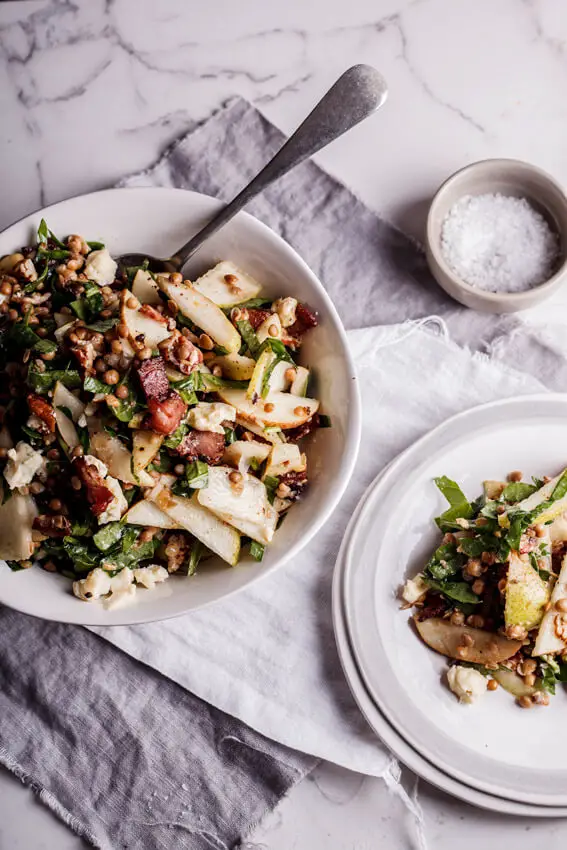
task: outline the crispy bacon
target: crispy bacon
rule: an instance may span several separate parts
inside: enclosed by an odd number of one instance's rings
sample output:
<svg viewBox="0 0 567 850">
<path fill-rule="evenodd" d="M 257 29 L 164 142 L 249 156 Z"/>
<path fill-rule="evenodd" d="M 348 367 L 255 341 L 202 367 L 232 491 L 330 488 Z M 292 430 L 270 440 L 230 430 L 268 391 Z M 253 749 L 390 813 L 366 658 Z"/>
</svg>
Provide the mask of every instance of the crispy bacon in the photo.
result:
<svg viewBox="0 0 567 850">
<path fill-rule="evenodd" d="M 263 321 L 271 315 L 271 312 L 268 310 L 255 308 L 247 309 L 249 321 L 253 329 L 256 330 L 261 325 Z"/>
<path fill-rule="evenodd" d="M 184 438 L 176 449 L 178 454 L 191 461 L 201 458 L 214 465 L 220 463 L 224 452 L 225 444 L 225 436 L 217 433 L 196 430 L 192 430 Z"/>
<path fill-rule="evenodd" d="M 144 304 L 140 307 L 139 312 L 147 317 L 163 324 L 167 325 L 167 318 L 161 313 L 157 310 L 151 305 L 148 304 Z"/>
<path fill-rule="evenodd" d="M 104 512 L 114 498 L 113 493 L 104 485 L 104 479 L 95 466 L 88 463 L 84 457 L 80 457 L 73 460 L 73 467 L 84 486 L 88 503 L 91 507 L 93 514 L 97 516 Z"/>
<path fill-rule="evenodd" d="M 147 427 L 159 434 L 168 435 L 174 432 L 178 427 L 187 410 L 187 406 L 176 392 L 170 390 L 168 396 L 161 401 L 155 398 L 148 398 L 148 407 L 150 414 L 145 423 Z"/>
<path fill-rule="evenodd" d="M 86 374 L 94 374 L 94 364 L 96 353 L 93 344 L 89 341 L 81 341 L 76 345 L 71 347 L 70 350 L 76 358 L 79 364 L 84 370 Z"/>
<path fill-rule="evenodd" d="M 420 621 L 438 617 L 442 617 L 449 607 L 449 603 L 444 598 L 437 594 L 429 591 L 426 595 L 423 608 L 418 613 L 418 618 Z"/>
<path fill-rule="evenodd" d="M 188 375 L 197 369 L 199 364 L 203 362 L 203 355 L 200 349 L 189 339 L 176 330 L 172 332 L 169 338 L 160 343 L 159 348 L 162 355 L 167 361 L 184 374 Z"/>
<path fill-rule="evenodd" d="M 295 443 L 301 439 L 319 428 L 320 424 L 320 419 L 319 414 L 315 413 L 311 418 L 301 425 L 295 428 L 286 430 L 285 434 L 288 441 Z"/>
<path fill-rule="evenodd" d="M 150 401 L 162 402 L 166 400 L 170 391 L 169 383 L 165 369 L 165 363 L 161 355 L 142 361 L 137 368 L 139 380 L 149 405 Z"/>
<path fill-rule="evenodd" d="M 55 432 L 56 424 L 55 411 L 53 407 L 46 399 L 39 395 L 32 393 L 27 396 L 28 406 L 31 413 L 43 421 L 48 428 L 50 432 Z"/>
<path fill-rule="evenodd" d="M 317 315 L 303 304 L 298 302 L 296 309 L 296 321 L 286 329 L 286 333 L 291 337 L 300 338 L 309 330 L 319 325 Z"/>
<path fill-rule="evenodd" d="M 280 484 L 284 484 L 290 489 L 291 493 L 285 497 L 295 502 L 301 497 L 307 484 L 307 474 L 305 470 L 300 472 L 289 472 L 280 477 Z"/>
<path fill-rule="evenodd" d="M 61 515 L 54 516 L 42 515 L 34 518 L 32 526 L 34 530 L 38 531 L 48 537 L 65 537 L 71 533 L 71 524 L 69 519 Z"/>
</svg>

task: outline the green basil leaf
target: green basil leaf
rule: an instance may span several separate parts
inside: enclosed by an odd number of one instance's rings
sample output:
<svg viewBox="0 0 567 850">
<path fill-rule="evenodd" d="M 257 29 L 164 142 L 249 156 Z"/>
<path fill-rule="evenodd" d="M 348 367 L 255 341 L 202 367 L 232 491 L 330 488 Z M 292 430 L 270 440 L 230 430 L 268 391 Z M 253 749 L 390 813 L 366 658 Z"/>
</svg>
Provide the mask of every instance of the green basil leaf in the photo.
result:
<svg viewBox="0 0 567 850">
<path fill-rule="evenodd" d="M 252 357 L 256 359 L 259 356 L 261 345 L 253 328 L 248 320 L 240 320 L 236 322 L 236 324 L 238 330 Z"/>
<path fill-rule="evenodd" d="M 185 479 L 188 486 L 193 489 L 201 489 L 207 487 L 208 483 L 208 474 L 209 470 L 208 466 L 205 462 L 197 460 L 187 464 L 185 471 Z"/>
<path fill-rule="evenodd" d="M 113 318 L 101 319 L 95 322 L 88 324 L 86 324 L 86 328 L 90 330 L 95 332 L 104 333 L 116 326 L 118 324 L 119 318 L 114 316 Z"/>
<path fill-rule="evenodd" d="M 93 535 L 93 542 L 99 550 L 105 552 L 120 540 L 124 532 L 124 526 L 119 522 L 111 522 L 99 528 L 101 529 Z"/>
<path fill-rule="evenodd" d="M 470 585 L 464 582 L 438 581 L 425 576 L 424 581 L 429 587 L 437 591 L 450 600 L 469 605 L 475 605 L 481 603 L 479 597 L 471 590 Z"/>
<path fill-rule="evenodd" d="M 183 439 L 186 435 L 188 431 L 188 427 L 185 423 L 181 423 L 178 427 L 172 434 L 165 438 L 163 442 L 163 446 L 167 448 L 173 449 L 177 448 Z"/>
<path fill-rule="evenodd" d="M 449 503 L 451 507 L 445 511 L 442 515 L 436 518 L 435 521 L 441 530 L 446 530 L 450 526 L 451 531 L 454 527 L 457 519 L 470 519 L 473 515 L 473 508 L 460 488 L 455 482 L 445 476 L 434 479 L 436 485 Z"/>
<path fill-rule="evenodd" d="M 112 386 L 106 384 L 98 379 L 91 376 L 86 376 L 83 383 L 83 389 L 94 394 L 100 393 L 101 394 L 108 394 L 112 392 L 113 388 Z"/>
<path fill-rule="evenodd" d="M 506 485 L 502 493 L 502 499 L 507 502 L 514 503 L 519 502 L 526 498 L 536 491 L 537 488 L 532 484 L 520 482 L 514 482 Z"/>
</svg>

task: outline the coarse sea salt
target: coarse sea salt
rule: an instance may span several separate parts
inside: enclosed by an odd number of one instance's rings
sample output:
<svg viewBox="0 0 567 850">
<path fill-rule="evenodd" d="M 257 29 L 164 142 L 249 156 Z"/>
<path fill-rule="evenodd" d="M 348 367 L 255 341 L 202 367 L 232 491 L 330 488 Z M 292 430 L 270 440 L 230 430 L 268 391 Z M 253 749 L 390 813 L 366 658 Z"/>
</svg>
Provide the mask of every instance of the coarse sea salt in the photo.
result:
<svg viewBox="0 0 567 850">
<path fill-rule="evenodd" d="M 445 261 L 459 278 L 470 285 L 488 291 L 514 293 L 528 290 L 544 282 L 552 275 L 559 256 L 558 239 L 542 215 L 531 206 L 526 199 L 497 194 L 465 195 L 453 205 L 442 223 L 441 248 Z"/>
</svg>

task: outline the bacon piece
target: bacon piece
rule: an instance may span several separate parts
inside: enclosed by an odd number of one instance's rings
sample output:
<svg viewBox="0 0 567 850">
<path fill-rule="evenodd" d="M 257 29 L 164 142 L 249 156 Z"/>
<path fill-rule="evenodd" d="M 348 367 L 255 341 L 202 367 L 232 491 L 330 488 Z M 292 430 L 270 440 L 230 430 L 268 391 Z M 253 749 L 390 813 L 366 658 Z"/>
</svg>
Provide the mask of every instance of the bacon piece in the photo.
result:
<svg viewBox="0 0 567 850">
<path fill-rule="evenodd" d="M 289 472 L 280 477 L 279 480 L 280 484 L 284 484 L 292 491 L 285 498 L 296 501 L 301 497 L 307 484 L 307 474 L 305 470 L 300 472 Z"/>
<path fill-rule="evenodd" d="M 148 407 L 150 414 L 145 423 L 147 427 L 159 434 L 168 435 L 174 432 L 178 427 L 187 410 L 187 406 L 176 392 L 170 391 L 167 397 L 161 401 L 155 398 L 148 398 Z"/>
<path fill-rule="evenodd" d="M 76 345 L 71 347 L 70 350 L 74 355 L 78 361 L 79 365 L 83 368 L 86 374 L 94 374 L 94 364 L 96 353 L 93 344 L 88 340 L 86 341 L 81 341 Z"/>
<path fill-rule="evenodd" d="M 165 363 L 161 355 L 142 361 L 137 368 L 138 376 L 147 401 L 153 401 L 162 402 L 166 400 L 170 391 L 169 383 L 165 369 Z"/>
<path fill-rule="evenodd" d="M 250 308 L 252 309 L 247 309 L 248 317 L 250 324 L 255 331 L 261 325 L 263 321 L 271 315 L 271 313 L 269 310 L 254 308 Z"/>
<path fill-rule="evenodd" d="M 286 329 L 286 333 L 291 337 L 300 338 L 309 330 L 319 325 L 317 315 L 303 304 L 298 302 L 296 309 L 296 321 Z"/>
<path fill-rule="evenodd" d="M 56 424 L 55 411 L 53 407 L 46 399 L 39 395 L 32 393 L 27 396 L 28 406 L 31 413 L 43 421 L 48 428 L 50 432 L 55 432 Z"/>
<path fill-rule="evenodd" d="M 225 445 L 225 436 L 217 433 L 195 430 L 191 430 L 184 438 L 175 451 L 189 461 L 193 461 L 199 458 L 203 458 L 213 465 L 221 462 L 223 456 Z"/>
<path fill-rule="evenodd" d="M 73 460 L 73 467 L 85 488 L 87 500 L 91 508 L 94 515 L 98 516 L 105 511 L 114 498 L 114 495 L 109 488 L 105 486 L 104 479 L 95 466 L 88 463 L 84 457 L 80 457 Z"/>
<path fill-rule="evenodd" d="M 162 355 L 166 360 L 187 376 L 197 369 L 199 364 L 203 362 L 203 355 L 200 349 L 189 339 L 176 330 L 169 336 L 169 338 L 160 343 L 159 348 Z"/>
<path fill-rule="evenodd" d="M 61 515 L 53 516 L 44 515 L 35 517 L 33 521 L 32 528 L 38 531 L 48 537 L 65 537 L 71 533 L 71 524 L 69 519 Z"/>
<path fill-rule="evenodd" d="M 423 608 L 419 611 L 417 616 L 420 621 L 437 617 L 442 617 L 449 607 L 449 603 L 442 597 L 435 593 L 429 591 L 426 596 Z"/>
<path fill-rule="evenodd" d="M 318 412 L 311 417 L 311 418 L 301 425 L 295 428 L 286 430 L 285 435 L 288 442 L 296 443 L 301 439 L 319 428 L 320 424 L 320 418 Z"/>
<path fill-rule="evenodd" d="M 151 305 L 148 304 L 144 304 L 140 307 L 139 312 L 147 317 L 163 324 L 167 325 L 167 318 L 161 313 L 157 310 Z"/>
</svg>

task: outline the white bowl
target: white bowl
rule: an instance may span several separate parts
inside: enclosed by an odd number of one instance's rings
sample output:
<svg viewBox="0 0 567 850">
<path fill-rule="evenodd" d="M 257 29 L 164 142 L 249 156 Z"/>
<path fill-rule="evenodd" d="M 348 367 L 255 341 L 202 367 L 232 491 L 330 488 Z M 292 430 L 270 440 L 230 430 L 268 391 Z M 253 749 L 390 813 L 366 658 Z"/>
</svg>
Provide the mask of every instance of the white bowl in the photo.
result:
<svg viewBox="0 0 567 850">
<path fill-rule="evenodd" d="M 441 287 L 452 297 L 464 305 L 479 311 L 497 313 L 513 313 L 534 306 L 556 292 L 567 281 L 567 196 L 557 181 L 541 169 L 528 163 L 510 159 L 490 159 L 473 163 L 459 170 L 445 181 L 434 196 L 428 213 L 426 231 L 426 256 L 431 272 Z M 441 239 L 443 223 L 452 206 L 465 195 L 480 195 L 492 193 L 500 193 L 507 196 L 526 198 L 531 204 L 546 220 L 559 239 L 560 255 L 552 273 L 546 281 L 527 290 L 519 292 L 495 292 L 472 286 L 460 278 L 451 268 L 446 261 L 441 248 Z"/>
<path fill-rule="evenodd" d="M 259 280 L 269 296 L 289 295 L 297 297 L 319 312 L 320 325 L 305 338 L 300 360 L 316 370 L 316 395 L 321 399 L 322 411 L 332 418 L 332 427 L 314 434 L 307 445 L 310 485 L 304 500 L 292 509 L 259 564 L 247 556 L 233 569 L 216 560 L 202 564 L 198 574 L 190 579 L 175 576 L 151 592 L 140 590 L 135 606 L 108 612 L 100 603 L 84 603 L 72 596 L 70 580 L 34 567 L 26 571 L 13 572 L 0 561 L 0 602 L 19 611 L 50 620 L 86 625 L 122 625 L 167 619 L 220 600 L 266 576 L 294 557 L 326 522 L 341 497 L 352 474 L 360 439 L 360 402 L 355 372 L 344 330 L 334 306 L 317 278 L 293 249 L 266 226 L 248 214 L 241 213 L 205 245 L 185 270 L 191 278 L 221 259 L 231 259 Z M 209 197 L 184 190 L 164 188 L 111 189 L 67 200 L 24 218 L 0 234 L 0 256 L 34 241 L 35 232 L 42 216 L 58 236 L 78 233 L 91 240 L 101 240 L 115 256 L 128 251 L 145 251 L 156 256 L 169 256 L 219 208 L 219 202 Z"/>
</svg>

